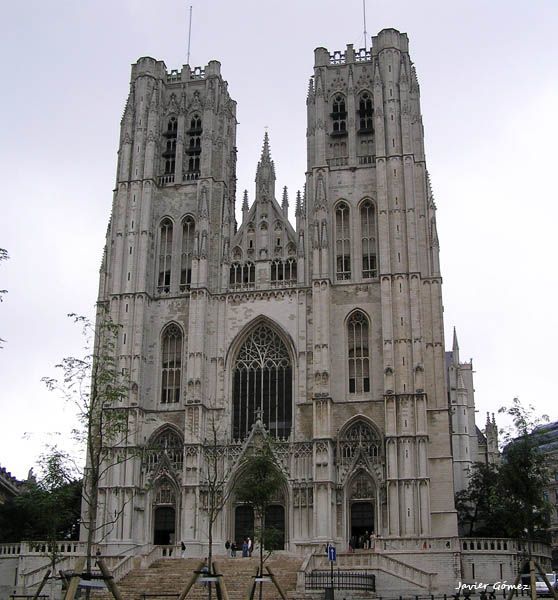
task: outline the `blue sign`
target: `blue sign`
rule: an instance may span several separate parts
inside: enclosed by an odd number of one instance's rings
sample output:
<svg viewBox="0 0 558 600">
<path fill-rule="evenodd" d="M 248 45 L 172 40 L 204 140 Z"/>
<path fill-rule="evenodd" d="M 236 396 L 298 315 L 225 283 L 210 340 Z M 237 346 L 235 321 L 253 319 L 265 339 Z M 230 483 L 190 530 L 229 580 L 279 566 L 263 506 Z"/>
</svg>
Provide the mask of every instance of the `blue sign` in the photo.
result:
<svg viewBox="0 0 558 600">
<path fill-rule="evenodd" d="M 328 557 L 329 561 L 333 562 L 336 561 L 336 549 L 334 546 L 330 545 L 328 547 Z"/>
</svg>

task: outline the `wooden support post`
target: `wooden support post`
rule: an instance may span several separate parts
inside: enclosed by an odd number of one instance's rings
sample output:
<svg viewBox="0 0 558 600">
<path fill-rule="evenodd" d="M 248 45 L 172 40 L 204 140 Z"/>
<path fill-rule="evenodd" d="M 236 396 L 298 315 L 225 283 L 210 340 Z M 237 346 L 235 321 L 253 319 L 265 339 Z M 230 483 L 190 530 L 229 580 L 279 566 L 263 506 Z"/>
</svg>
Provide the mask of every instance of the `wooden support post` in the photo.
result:
<svg viewBox="0 0 558 600">
<path fill-rule="evenodd" d="M 539 573 L 543 579 L 549 590 L 555 600 L 558 600 L 558 594 L 557 596 L 556 591 L 554 588 L 550 583 L 547 577 L 545 571 L 544 573 L 540 565 L 537 561 L 533 561 Z"/>
<path fill-rule="evenodd" d="M 75 595 L 77 591 L 82 572 L 85 564 L 85 558 L 79 558 L 76 563 L 74 570 L 74 574 L 71 578 L 65 595 L 64 600 L 74 600 Z"/>
<path fill-rule="evenodd" d="M 185 587 L 180 594 L 178 600 L 184 600 L 188 594 L 198 577 L 198 575 L 202 568 L 205 563 L 203 560 L 200 560 L 195 567 L 193 572 Z"/>
<path fill-rule="evenodd" d="M 121 595 L 116 584 L 112 575 L 102 559 L 98 556 L 96 561 L 103 576 L 103 578 L 108 588 L 115 600 L 123 600 Z"/>
<path fill-rule="evenodd" d="M 218 578 L 217 583 L 217 587 L 221 594 L 222 600 L 229 600 L 228 592 L 226 586 L 226 585 L 221 569 L 219 569 L 218 565 L 214 560 L 213 565 L 214 574 L 222 574 Z"/>
<path fill-rule="evenodd" d="M 530 584 L 531 590 L 530 589 L 531 594 L 531 600 L 537 600 L 536 588 L 536 584 L 535 567 L 534 562 L 531 558 L 529 561 Z"/>
<path fill-rule="evenodd" d="M 274 575 L 269 567 L 270 566 L 266 566 L 266 569 L 272 581 L 279 593 L 282 599 L 283 600 L 287 600 L 286 594 L 285 594 L 280 585 L 279 582 Z"/>
<path fill-rule="evenodd" d="M 247 594 L 245 598 L 247 599 L 245 600 L 253 600 L 255 592 L 256 585 L 256 581 L 254 577 L 253 579 L 253 580 L 248 588 Z M 259 573 L 259 567 L 258 567 L 256 572 L 256 576 L 255 577 L 258 577 Z"/>
<path fill-rule="evenodd" d="M 512 587 L 509 591 L 508 595 L 505 600 L 511 600 L 516 592 L 517 594 L 518 592 L 517 587 L 521 578 L 521 575 L 524 568 L 527 563 L 527 562 L 522 565 L 522 566 L 519 571 Z"/>
<path fill-rule="evenodd" d="M 33 597 L 33 600 L 37 600 L 41 592 L 49 578 L 52 569 L 48 569 L 42 579 Z"/>
</svg>

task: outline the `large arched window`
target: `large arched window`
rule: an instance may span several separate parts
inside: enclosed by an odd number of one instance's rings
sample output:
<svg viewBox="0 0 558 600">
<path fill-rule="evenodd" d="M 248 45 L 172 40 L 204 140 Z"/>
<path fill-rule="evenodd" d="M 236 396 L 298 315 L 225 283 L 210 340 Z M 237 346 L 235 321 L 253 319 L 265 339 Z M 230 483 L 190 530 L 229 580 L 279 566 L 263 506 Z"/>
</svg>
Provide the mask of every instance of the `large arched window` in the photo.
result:
<svg viewBox="0 0 558 600">
<path fill-rule="evenodd" d="M 371 201 L 367 200 L 362 203 L 360 211 L 361 223 L 362 270 L 362 275 L 363 279 L 374 278 L 378 276 L 377 263 L 376 226 L 376 216 L 374 204 Z"/>
<path fill-rule="evenodd" d="M 348 358 L 349 380 L 349 393 L 364 393 L 370 391 L 369 358 L 369 349 L 368 345 L 369 331 L 369 326 L 367 317 L 360 311 L 356 311 L 350 315 L 347 323 L 348 331 Z"/>
<path fill-rule="evenodd" d="M 159 257 L 158 291 L 158 293 L 170 293 L 171 277 L 172 247 L 173 241 L 173 224 L 171 220 L 166 218 L 161 223 L 160 228 Z"/>
<path fill-rule="evenodd" d="M 191 280 L 192 255 L 193 251 L 194 237 L 195 224 L 194 220 L 190 215 L 184 218 L 182 225 L 182 241 L 181 262 L 180 291 L 185 291 L 190 288 Z"/>
<path fill-rule="evenodd" d="M 180 399 L 181 373 L 182 361 L 182 333 L 177 325 L 171 324 L 164 330 L 162 338 L 162 376 L 161 403 L 178 403 Z"/>
<path fill-rule="evenodd" d="M 348 205 L 344 202 L 340 202 L 335 209 L 335 231 L 336 253 L 336 276 L 337 280 L 347 280 L 351 278 L 350 241 L 350 213 Z"/>
<path fill-rule="evenodd" d="M 285 345 L 275 331 L 265 324 L 260 324 L 244 342 L 239 351 L 233 365 L 233 439 L 241 440 L 247 437 L 253 424 L 259 415 L 270 434 L 278 438 L 286 438 L 290 435 L 292 418 L 292 367 L 290 357 Z"/>
</svg>

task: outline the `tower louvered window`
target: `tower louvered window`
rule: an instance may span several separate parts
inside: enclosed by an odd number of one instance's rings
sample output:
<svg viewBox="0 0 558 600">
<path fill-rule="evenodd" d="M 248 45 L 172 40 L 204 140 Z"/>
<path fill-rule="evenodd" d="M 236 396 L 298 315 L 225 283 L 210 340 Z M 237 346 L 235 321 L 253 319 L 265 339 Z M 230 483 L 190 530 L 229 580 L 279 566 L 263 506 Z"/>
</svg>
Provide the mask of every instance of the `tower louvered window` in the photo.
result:
<svg viewBox="0 0 558 600">
<path fill-rule="evenodd" d="M 256 328 L 243 344 L 239 351 L 233 367 L 233 437 L 238 440 L 245 439 L 259 415 L 269 433 L 278 438 L 286 438 L 290 435 L 292 418 L 292 366 L 288 351 L 281 339 L 269 326 L 262 324 Z"/>
<path fill-rule="evenodd" d="M 367 92 L 363 92 L 360 97 L 359 102 L 358 118 L 359 126 L 359 133 L 373 133 L 373 107 L 371 95 Z"/>
<path fill-rule="evenodd" d="M 180 283 L 180 291 L 185 291 L 190 289 L 192 269 L 192 259 L 194 240 L 195 223 L 193 217 L 188 216 L 183 220 L 182 229 L 182 243 L 181 260 Z"/>
<path fill-rule="evenodd" d="M 160 226 L 159 257 L 159 265 L 158 280 L 157 284 L 159 293 L 170 293 L 171 277 L 172 249 L 173 241 L 173 223 L 169 218 L 163 220 Z"/>
<path fill-rule="evenodd" d="M 162 379 L 161 402 L 167 404 L 180 402 L 181 369 L 182 367 L 182 333 L 177 325 L 171 323 L 164 331 L 162 338 Z"/>
<path fill-rule="evenodd" d="M 348 205 L 342 202 L 337 205 L 335 212 L 335 227 L 336 261 L 336 276 L 337 280 L 347 280 L 351 279 L 350 239 L 350 213 Z"/>
<path fill-rule="evenodd" d="M 361 311 L 355 311 L 349 318 L 347 326 L 348 328 L 348 359 L 349 381 L 349 393 L 364 393 L 370 391 L 369 358 L 369 349 L 368 345 L 369 333 L 369 326 L 367 317 Z"/>
<path fill-rule="evenodd" d="M 332 131 L 331 135 L 346 135 L 347 129 L 346 125 L 347 123 L 347 116 L 345 99 L 342 94 L 337 94 L 334 98 L 332 104 L 332 111 L 331 115 L 332 121 Z"/>
<path fill-rule="evenodd" d="M 165 167 L 164 174 L 169 175 L 174 174 L 175 170 L 177 136 L 178 124 L 176 117 L 171 117 L 168 122 L 166 131 L 164 133 L 164 137 L 166 138 L 165 149 L 162 155 L 163 157 Z"/>
<path fill-rule="evenodd" d="M 361 206 L 360 214 L 361 218 L 361 235 L 362 257 L 362 275 L 363 279 L 374 278 L 378 276 L 377 259 L 376 228 L 376 218 L 375 207 L 372 202 L 367 200 Z"/>
<path fill-rule="evenodd" d="M 187 157 L 187 168 L 186 179 L 198 179 L 200 175 L 201 145 L 202 123 L 201 117 L 197 114 L 194 114 L 190 121 L 190 127 L 187 132 L 189 137 L 186 151 Z"/>
</svg>

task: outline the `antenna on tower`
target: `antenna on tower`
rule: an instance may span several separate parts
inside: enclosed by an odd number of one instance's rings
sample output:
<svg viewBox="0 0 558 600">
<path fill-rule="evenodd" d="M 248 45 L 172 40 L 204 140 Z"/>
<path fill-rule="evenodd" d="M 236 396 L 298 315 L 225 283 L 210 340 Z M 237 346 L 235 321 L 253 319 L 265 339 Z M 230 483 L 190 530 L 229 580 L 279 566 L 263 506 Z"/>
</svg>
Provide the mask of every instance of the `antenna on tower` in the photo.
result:
<svg viewBox="0 0 558 600">
<path fill-rule="evenodd" d="M 363 33 L 364 37 L 364 48 L 366 51 L 367 45 L 367 40 L 366 19 L 366 0 L 363 0 L 363 17 L 364 29 Z"/>
<path fill-rule="evenodd" d="M 190 5 L 189 10 L 189 24 L 188 37 L 187 58 L 187 64 L 190 65 L 190 49 L 191 35 L 192 15 L 192 5 Z"/>
</svg>

